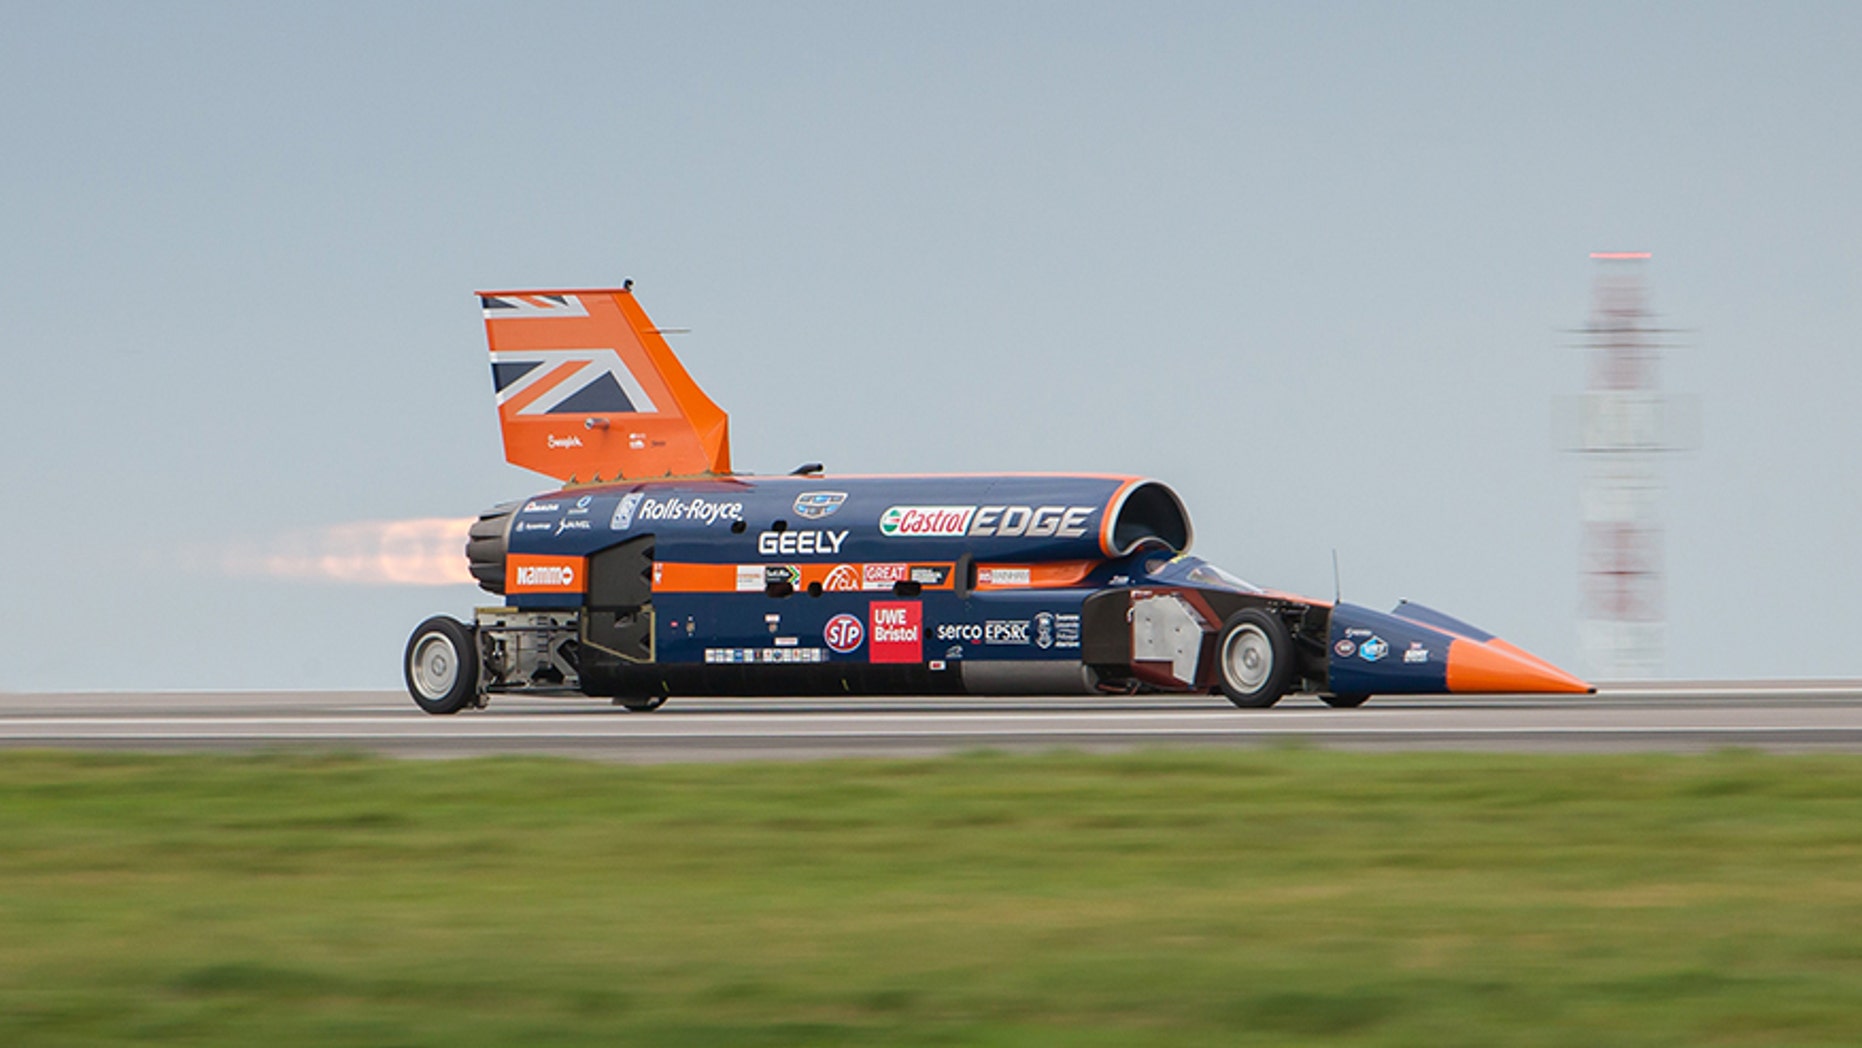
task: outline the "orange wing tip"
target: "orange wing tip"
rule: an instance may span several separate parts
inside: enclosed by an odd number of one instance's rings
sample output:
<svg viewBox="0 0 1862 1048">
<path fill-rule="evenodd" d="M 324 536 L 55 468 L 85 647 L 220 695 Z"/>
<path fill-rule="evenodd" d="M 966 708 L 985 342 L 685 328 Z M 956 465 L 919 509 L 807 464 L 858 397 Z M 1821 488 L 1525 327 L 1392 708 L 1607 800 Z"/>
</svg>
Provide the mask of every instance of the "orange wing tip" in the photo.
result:
<svg viewBox="0 0 1862 1048">
<path fill-rule="evenodd" d="M 1528 693 L 1593 694 L 1596 689 L 1586 682 L 1499 639 L 1484 644 L 1463 638 L 1456 638 L 1450 643 L 1447 659 L 1447 683 L 1449 691 L 1456 693 Z"/>
</svg>

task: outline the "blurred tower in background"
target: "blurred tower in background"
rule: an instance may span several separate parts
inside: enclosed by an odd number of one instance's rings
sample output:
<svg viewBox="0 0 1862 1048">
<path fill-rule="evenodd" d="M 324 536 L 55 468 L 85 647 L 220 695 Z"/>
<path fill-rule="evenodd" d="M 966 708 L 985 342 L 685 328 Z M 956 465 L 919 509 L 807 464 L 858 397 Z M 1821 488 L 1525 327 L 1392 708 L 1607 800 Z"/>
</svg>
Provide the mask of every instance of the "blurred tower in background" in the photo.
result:
<svg viewBox="0 0 1862 1048">
<path fill-rule="evenodd" d="M 1587 353 L 1587 388 L 1580 405 L 1577 449 L 1587 459 L 1581 495 L 1582 536 L 1580 558 L 1581 588 L 1580 647 L 1593 680 L 1627 680 L 1660 677 L 1664 670 L 1665 622 L 1663 528 L 1660 513 L 1661 453 L 1670 449 L 1664 436 L 1665 402 L 1660 383 L 1661 330 L 1649 326 L 1643 271 L 1649 252 L 1600 252 L 1589 256 L 1598 263 L 1591 321 L 1581 332 Z"/>
</svg>

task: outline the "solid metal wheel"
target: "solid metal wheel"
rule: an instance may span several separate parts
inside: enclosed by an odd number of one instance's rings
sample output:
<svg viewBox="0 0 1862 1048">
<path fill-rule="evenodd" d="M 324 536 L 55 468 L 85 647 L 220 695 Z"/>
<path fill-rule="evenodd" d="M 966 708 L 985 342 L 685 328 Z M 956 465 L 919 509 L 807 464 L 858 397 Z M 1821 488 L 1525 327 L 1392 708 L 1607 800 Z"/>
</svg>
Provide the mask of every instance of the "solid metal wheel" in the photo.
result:
<svg viewBox="0 0 1862 1048">
<path fill-rule="evenodd" d="M 1290 636 L 1278 617 L 1259 609 L 1250 608 L 1239 611 L 1229 618 L 1221 633 L 1217 666 L 1223 693 L 1235 706 L 1243 708 L 1263 708 L 1272 706 L 1284 695 L 1292 676 L 1293 649 Z"/>
<path fill-rule="evenodd" d="M 410 637 L 404 657 L 404 676 L 410 695 L 421 709 L 432 714 L 451 714 L 468 705 L 475 697 L 478 679 L 478 662 L 475 636 L 471 627 L 445 616 L 437 616 L 422 623 Z"/>
<path fill-rule="evenodd" d="M 1274 658 L 1271 641 L 1260 627 L 1252 624 L 1243 624 L 1229 634 L 1225 642 L 1223 652 L 1225 677 L 1240 691 L 1257 692 L 1272 671 Z"/>
<path fill-rule="evenodd" d="M 429 701 L 439 701 L 455 687 L 458 676 L 459 655 L 452 639 L 435 631 L 420 638 L 410 662 L 410 671 L 415 692 Z"/>
</svg>

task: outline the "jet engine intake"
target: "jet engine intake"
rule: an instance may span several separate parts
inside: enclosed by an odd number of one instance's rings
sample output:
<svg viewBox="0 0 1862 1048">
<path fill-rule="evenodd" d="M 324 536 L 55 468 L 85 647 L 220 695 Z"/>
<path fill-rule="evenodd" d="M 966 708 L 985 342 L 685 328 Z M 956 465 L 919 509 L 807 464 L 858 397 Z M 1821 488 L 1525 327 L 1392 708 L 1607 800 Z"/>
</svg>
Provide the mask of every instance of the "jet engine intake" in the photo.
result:
<svg viewBox="0 0 1862 1048">
<path fill-rule="evenodd" d="M 509 532 L 515 511 L 523 505 L 523 499 L 500 504 L 482 512 L 470 527 L 465 549 L 471 573 L 481 588 L 491 593 L 501 595 L 505 593 L 506 564 Z"/>
</svg>

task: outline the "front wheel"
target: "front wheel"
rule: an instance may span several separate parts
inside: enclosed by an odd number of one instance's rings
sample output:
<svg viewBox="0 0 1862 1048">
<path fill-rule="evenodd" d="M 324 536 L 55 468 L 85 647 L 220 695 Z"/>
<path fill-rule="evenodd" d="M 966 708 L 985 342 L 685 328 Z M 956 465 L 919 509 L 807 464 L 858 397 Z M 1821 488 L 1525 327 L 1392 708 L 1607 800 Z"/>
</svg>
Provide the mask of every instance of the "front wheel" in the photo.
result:
<svg viewBox="0 0 1862 1048">
<path fill-rule="evenodd" d="M 1366 694 L 1339 694 L 1325 693 L 1318 696 L 1329 706 L 1335 708 L 1355 708 L 1364 704 L 1370 696 Z"/>
<path fill-rule="evenodd" d="M 409 638 L 404 658 L 404 674 L 409 693 L 420 708 L 430 714 L 442 715 L 456 712 L 475 700 L 479 670 L 475 632 L 472 627 L 446 616 L 435 616 L 422 623 Z"/>
<path fill-rule="evenodd" d="M 664 695 L 652 696 L 617 696 L 612 700 L 615 705 L 619 705 L 631 712 L 649 712 L 657 710 L 665 704 L 668 697 Z"/>
<path fill-rule="evenodd" d="M 1273 706 L 1287 691 L 1293 670 L 1293 645 L 1286 627 L 1276 616 L 1255 607 L 1237 612 L 1227 620 L 1221 632 L 1218 653 L 1218 672 L 1223 693 L 1236 706 L 1242 708 L 1264 708 Z"/>
</svg>

